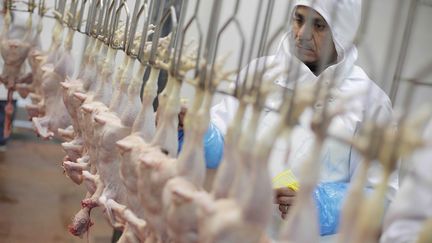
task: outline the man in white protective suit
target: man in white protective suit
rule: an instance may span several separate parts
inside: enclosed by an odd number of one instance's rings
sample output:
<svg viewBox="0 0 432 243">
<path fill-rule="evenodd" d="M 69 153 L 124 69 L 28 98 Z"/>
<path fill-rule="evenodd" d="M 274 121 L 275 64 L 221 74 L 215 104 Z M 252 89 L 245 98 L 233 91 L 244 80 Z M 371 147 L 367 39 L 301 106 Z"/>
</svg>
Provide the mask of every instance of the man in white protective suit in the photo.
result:
<svg viewBox="0 0 432 243">
<path fill-rule="evenodd" d="M 429 123 L 424 134 L 427 145 L 423 148 L 415 152 L 411 159 L 405 162 L 410 164 L 411 168 L 404 179 L 400 189 L 396 195 L 394 202 L 390 206 L 384 220 L 384 225 L 383 232 L 380 243 L 405 243 L 418 242 L 419 234 L 426 230 L 431 238 L 432 216 L 432 179 L 431 175 L 432 169 L 432 122 Z M 425 228 L 425 222 L 429 222 L 429 229 Z M 422 242 L 431 242 L 431 239 L 427 240 Z"/>
<path fill-rule="evenodd" d="M 287 34 L 283 38 L 275 55 L 258 59 L 258 63 L 263 60 L 272 67 L 263 77 L 267 77 L 286 68 L 287 63 L 291 65 L 287 72 L 280 75 L 274 82 L 281 90 L 292 89 L 295 81 L 299 85 L 309 84 L 319 81 L 328 84 L 331 76 L 336 83 L 336 91 L 346 95 L 358 95 L 346 105 L 346 112 L 334 118 L 329 128 L 331 134 L 345 134 L 354 135 L 359 124 L 364 120 L 366 115 L 371 115 L 379 111 L 378 120 L 387 122 L 391 121 L 392 113 L 391 102 L 388 97 L 366 74 L 361 68 L 355 65 L 358 54 L 353 42 L 361 20 L 361 0 L 295 0 L 292 15 L 290 27 Z M 321 156 L 321 180 L 314 193 L 319 214 L 320 231 L 321 235 L 329 235 L 337 232 L 342 204 L 352 177 L 362 158 L 350 146 L 327 138 Z M 289 168 L 295 175 L 299 175 L 299 169 L 302 163 L 311 152 L 314 136 L 310 128 L 312 109 L 307 109 L 300 118 L 300 124 L 294 128 L 291 141 L 278 140 L 273 149 L 270 160 L 269 167 L 272 178 Z M 212 122 L 224 135 L 238 108 L 238 102 L 234 97 L 227 96 L 212 108 Z M 274 221 L 271 230 L 271 234 L 276 235 L 282 220 L 286 215 L 296 195 L 296 191 L 286 188 L 275 189 L 275 210 Z M 274 125 L 278 114 L 269 110 L 265 111 L 260 122 L 258 133 L 258 139 Z M 368 176 L 368 180 L 365 190 L 371 190 L 380 180 L 381 167 L 376 161 L 371 167 Z M 387 195 L 388 203 L 392 200 L 398 186 L 397 172 L 391 178 Z M 281 101 L 280 95 L 276 92 L 267 99 L 267 106 L 277 108 Z M 336 102 L 336 98 L 327 102 Z M 251 63 L 250 67 L 256 67 Z"/>
</svg>

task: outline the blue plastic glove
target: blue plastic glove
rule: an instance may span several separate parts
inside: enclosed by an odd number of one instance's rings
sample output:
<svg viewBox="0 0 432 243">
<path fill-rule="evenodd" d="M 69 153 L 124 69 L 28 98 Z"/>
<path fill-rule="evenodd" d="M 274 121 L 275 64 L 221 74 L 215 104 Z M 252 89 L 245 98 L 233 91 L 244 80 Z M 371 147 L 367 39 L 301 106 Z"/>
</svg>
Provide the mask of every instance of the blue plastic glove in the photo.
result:
<svg viewBox="0 0 432 243">
<path fill-rule="evenodd" d="M 217 127 L 210 122 L 207 132 L 204 136 L 204 144 L 205 156 L 206 168 L 213 169 L 218 167 L 221 161 L 223 154 L 224 144 L 224 140 L 223 136 Z M 180 152 L 182 148 L 183 144 L 184 136 L 184 132 L 182 128 L 178 133 L 178 152 Z"/>
<path fill-rule="evenodd" d="M 314 193 L 314 197 L 316 201 L 319 215 L 320 230 L 320 234 L 323 235 L 335 234 L 337 231 L 339 226 L 339 222 L 342 205 L 346 196 L 348 187 L 348 183 L 322 183 L 317 186 Z"/>
</svg>

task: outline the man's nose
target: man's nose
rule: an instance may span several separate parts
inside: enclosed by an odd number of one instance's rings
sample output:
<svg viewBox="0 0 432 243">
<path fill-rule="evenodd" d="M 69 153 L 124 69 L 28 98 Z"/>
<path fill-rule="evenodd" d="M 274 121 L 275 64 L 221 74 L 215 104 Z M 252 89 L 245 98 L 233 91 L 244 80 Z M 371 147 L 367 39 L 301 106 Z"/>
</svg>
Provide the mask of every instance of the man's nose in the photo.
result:
<svg viewBox="0 0 432 243">
<path fill-rule="evenodd" d="M 300 28 L 298 33 L 300 41 L 301 40 L 311 40 L 312 38 L 312 29 L 310 25 L 308 24 L 303 24 Z"/>
</svg>

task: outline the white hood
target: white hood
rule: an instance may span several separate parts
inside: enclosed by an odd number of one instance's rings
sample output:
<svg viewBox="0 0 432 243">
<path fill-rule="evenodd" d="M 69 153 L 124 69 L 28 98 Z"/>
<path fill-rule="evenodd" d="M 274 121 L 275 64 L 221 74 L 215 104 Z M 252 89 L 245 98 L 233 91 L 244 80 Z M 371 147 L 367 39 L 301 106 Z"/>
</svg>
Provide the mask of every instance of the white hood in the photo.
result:
<svg viewBox="0 0 432 243">
<path fill-rule="evenodd" d="M 337 84 L 350 73 L 358 56 L 357 49 L 353 43 L 361 21 L 361 0 L 295 0 L 292 14 L 297 6 L 306 6 L 311 8 L 318 12 L 326 21 L 330 28 L 337 53 L 338 54 L 337 63 L 327 68 L 320 76 L 325 75 L 328 77 L 335 77 Z M 277 62 L 284 60 L 287 64 L 291 66 L 290 71 L 285 78 L 288 84 L 280 84 L 289 87 L 292 82 L 296 80 L 300 82 L 316 80 L 316 76 L 310 71 L 308 67 L 292 54 L 290 45 L 295 43 L 293 36 L 292 30 L 290 25 L 288 32 L 282 40 L 276 55 Z"/>
</svg>

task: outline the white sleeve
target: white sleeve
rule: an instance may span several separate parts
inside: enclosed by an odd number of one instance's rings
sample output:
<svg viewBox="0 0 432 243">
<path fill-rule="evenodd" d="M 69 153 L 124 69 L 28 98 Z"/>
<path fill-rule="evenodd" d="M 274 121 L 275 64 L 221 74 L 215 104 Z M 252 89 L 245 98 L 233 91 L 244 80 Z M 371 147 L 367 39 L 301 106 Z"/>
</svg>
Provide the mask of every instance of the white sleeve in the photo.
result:
<svg viewBox="0 0 432 243">
<path fill-rule="evenodd" d="M 395 201 L 391 204 L 387 214 L 384 220 L 383 234 L 380 241 L 382 243 L 392 243 L 415 242 L 422 227 L 424 222 L 428 219 L 432 218 L 432 177 L 429 175 L 432 170 L 432 147 L 430 146 L 417 151 L 412 158 L 412 168 L 406 177 L 396 197 Z M 432 133 L 428 133 L 428 139 L 432 140 Z M 432 132 L 432 126 L 429 126 L 430 132 Z"/>
<path fill-rule="evenodd" d="M 393 115 L 392 106 L 390 101 L 386 95 L 382 92 L 383 95 L 373 95 L 374 98 L 369 101 L 365 115 L 364 120 L 368 120 L 370 119 L 375 120 L 379 123 L 384 124 L 390 123 L 391 126 L 394 126 L 395 132 L 397 128 L 396 124 L 393 119 Z M 372 190 L 381 182 L 383 169 L 381 163 L 378 161 L 372 161 L 368 172 L 366 188 L 364 189 Z M 391 175 L 389 179 L 388 188 L 386 195 L 386 204 L 391 203 L 394 199 L 397 192 L 399 188 L 398 168 Z M 351 149 L 350 164 L 350 177 L 353 176 L 359 164 L 362 163 L 362 156 L 357 153 L 354 149 Z M 357 124 L 356 133 L 358 128 L 362 124 Z"/>
<path fill-rule="evenodd" d="M 238 100 L 235 98 L 231 96 L 227 95 L 225 95 L 222 100 L 222 101 L 215 105 L 211 108 L 211 122 L 220 130 L 223 135 L 225 135 L 228 126 L 231 122 L 233 119 L 238 107 Z"/>
</svg>

